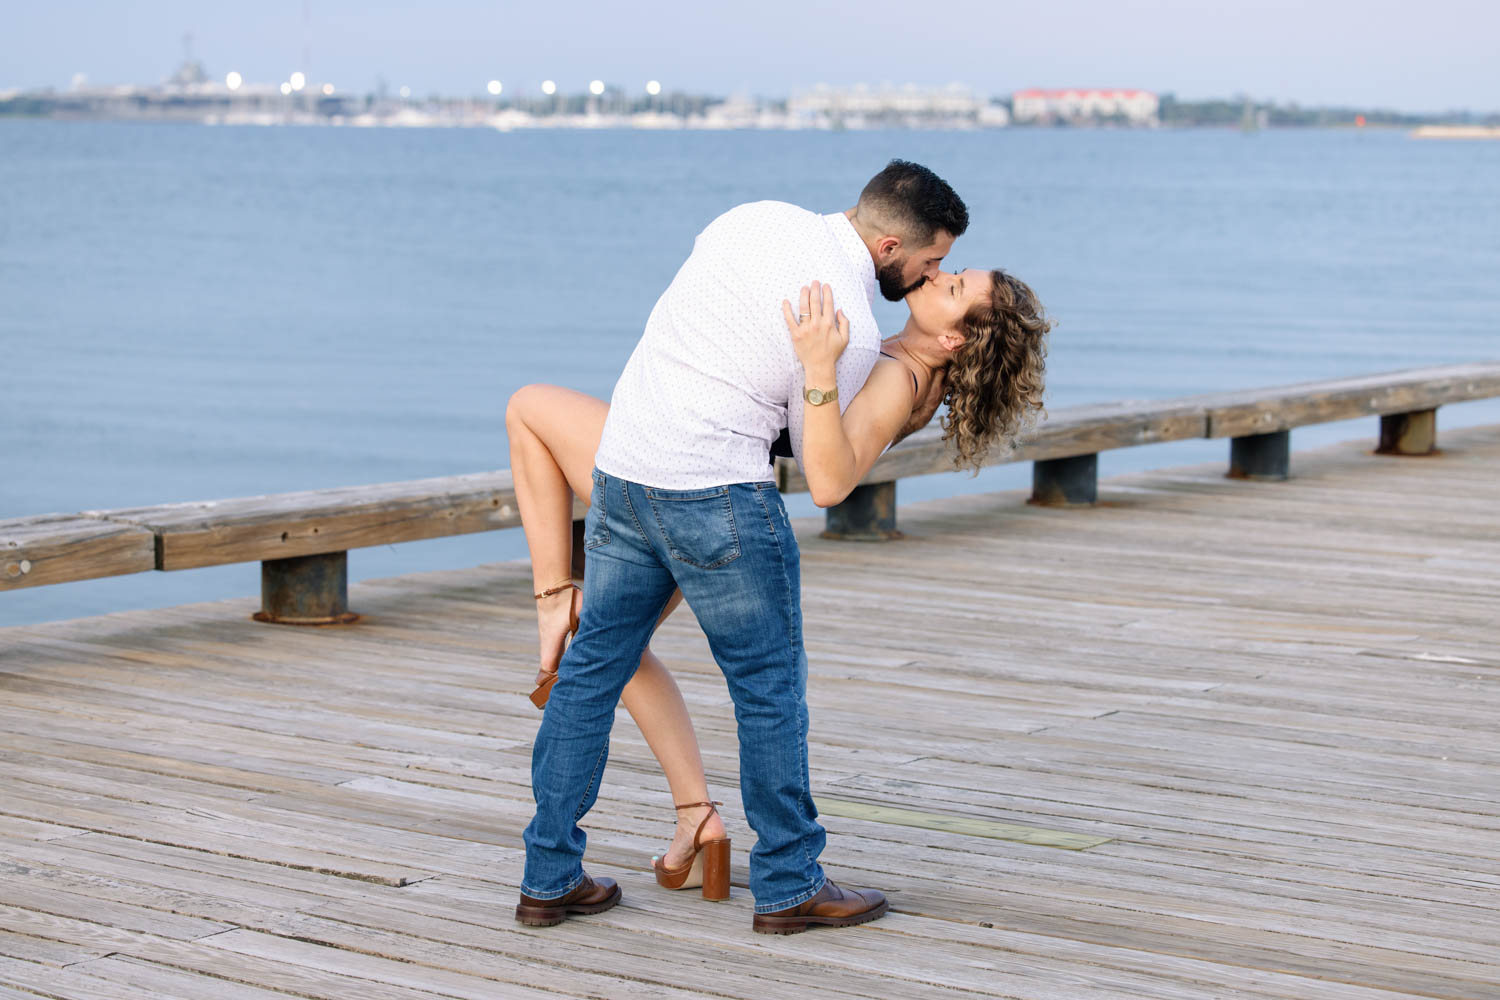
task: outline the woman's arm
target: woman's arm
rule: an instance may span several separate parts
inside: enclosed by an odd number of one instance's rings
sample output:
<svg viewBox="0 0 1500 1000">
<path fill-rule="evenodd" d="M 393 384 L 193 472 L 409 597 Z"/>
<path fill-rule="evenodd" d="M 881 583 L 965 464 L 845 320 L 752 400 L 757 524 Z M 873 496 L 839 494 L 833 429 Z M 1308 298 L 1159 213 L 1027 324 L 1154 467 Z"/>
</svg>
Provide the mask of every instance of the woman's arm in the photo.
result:
<svg viewBox="0 0 1500 1000">
<path fill-rule="evenodd" d="M 912 413 L 915 400 L 909 372 L 900 362 L 885 360 L 877 363 L 866 382 L 842 415 L 834 401 L 816 405 L 803 400 L 802 468 L 815 504 L 824 508 L 840 502 L 855 488 Z M 793 345 L 804 367 L 805 388 L 826 389 L 834 388 L 836 363 L 848 342 L 848 320 L 834 306 L 831 287 L 816 283 L 802 289 L 799 301 L 801 316 L 794 315 L 790 303 L 783 301 L 783 310 Z"/>
</svg>

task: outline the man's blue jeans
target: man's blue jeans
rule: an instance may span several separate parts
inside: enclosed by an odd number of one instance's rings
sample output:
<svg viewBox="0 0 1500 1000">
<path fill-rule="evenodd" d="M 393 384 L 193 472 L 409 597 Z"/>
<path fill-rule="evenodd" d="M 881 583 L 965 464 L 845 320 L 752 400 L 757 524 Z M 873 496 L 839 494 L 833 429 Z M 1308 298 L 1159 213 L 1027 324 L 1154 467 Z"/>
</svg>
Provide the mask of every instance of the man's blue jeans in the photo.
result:
<svg viewBox="0 0 1500 1000">
<path fill-rule="evenodd" d="M 747 819 L 759 837 L 750 857 L 750 885 L 759 913 L 793 906 L 817 894 L 825 881 L 818 859 L 826 840 L 810 792 L 807 756 L 806 661 L 802 639 L 799 550 L 774 483 L 743 483 L 689 491 L 655 489 L 605 475 L 596 469 L 591 506 L 585 526 L 586 569 L 580 630 L 564 656 L 533 748 L 532 779 L 537 812 L 525 831 L 526 861 L 521 892 L 539 899 L 558 898 L 573 890 L 581 879 L 586 837 L 576 824 L 594 804 L 607 758 L 609 735 L 621 691 L 634 672 L 660 614 L 675 589 L 680 588 L 706 634 L 734 701 L 740 745 L 740 784 Z"/>
</svg>

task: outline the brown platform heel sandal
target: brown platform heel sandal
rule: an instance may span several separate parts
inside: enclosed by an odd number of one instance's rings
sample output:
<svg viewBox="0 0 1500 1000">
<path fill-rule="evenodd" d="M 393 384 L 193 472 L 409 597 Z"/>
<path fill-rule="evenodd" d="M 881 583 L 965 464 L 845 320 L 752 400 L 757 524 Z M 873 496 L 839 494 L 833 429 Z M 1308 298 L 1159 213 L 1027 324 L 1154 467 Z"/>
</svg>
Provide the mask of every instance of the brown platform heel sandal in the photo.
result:
<svg viewBox="0 0 1500 1000">
<path fill-rule="evenodd" d="M 538 684 L 529 697 L 533 704 L 539 709 L 543 709 L 548 701 L 551 689 L 557 679 L 558 674 L 554 671 Z M 570 580 L 564 582 L 535 594 L 534 598 L 538 601 L 571 588 L 574 592 L 580 589 Z M 570 601 L 570 626 L 565 636 L 568 641 L 575 636 L 579 626 L 579 618 Z"/>
<path fill-rule="evenodd" d="M 703 899 L 714 901 L 729 899 L 730 894 L 730 838 L 726 837 L 700 844 L 698 840 L 710 817 L 717 814 L 716 806 L 723 803 L 715 801 L 689 803 L 675 806 L 678 811 L 706 805 L 710 811 L 704 818 L 694 836 L 694 853 L 690 862 L 675 868 L 667 868 L 661 855 L 652 858 L 657 883 L 666 889 L 678 890 L 702 887 Z"/>
</svg>

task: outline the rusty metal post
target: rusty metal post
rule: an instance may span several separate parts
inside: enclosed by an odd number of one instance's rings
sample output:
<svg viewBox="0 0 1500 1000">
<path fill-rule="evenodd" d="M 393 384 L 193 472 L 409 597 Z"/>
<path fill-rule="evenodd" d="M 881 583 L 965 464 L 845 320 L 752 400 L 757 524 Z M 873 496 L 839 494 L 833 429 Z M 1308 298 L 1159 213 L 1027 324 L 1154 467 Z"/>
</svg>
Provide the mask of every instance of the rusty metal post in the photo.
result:
<svg viewBox="0 0 1500 1000">
<path fill-rule="evenodd" d="M 826 510 L 824 538 L 852 541 L 885 541 L 902 537 L 896 526 L 896 483 L 892 481 L 857 486 L 844 501 Z"/>
<path fill-rule="evenodd" d="M 1395 414 L 1381 415 L 1380 438 L 1376 453 L 1409 456 L 1423 456 L 1436 454 L 1436 408 L 1426 410 Z"/>
<path fill-rule="evenodd" d="M 256 621 L 294 625 L 314 625 L 347 624 L 358 620 L 359 615 L 348 611 L 347 590 L 347 552 L 329 553 L 262 561 L 262 610 L 252 616 Z"/>
<path fill-rule="evenodd" d="M 1231 438 L 1230 466 L 1226 476 L 1230 478 L 1269 481 L 1286 480 L 1289 476 L 1290 430 L 1285 430 L 1267 433 Z"/>
<path fill-rule="evenodd" d="M 1097 501 L 1097 453 L 1058 459 L 1035 461 L 1033 465 L 1033 492 L 1028 502 L 1039 505 L 1064 507 L 1094 505 Z"/>
</svg>

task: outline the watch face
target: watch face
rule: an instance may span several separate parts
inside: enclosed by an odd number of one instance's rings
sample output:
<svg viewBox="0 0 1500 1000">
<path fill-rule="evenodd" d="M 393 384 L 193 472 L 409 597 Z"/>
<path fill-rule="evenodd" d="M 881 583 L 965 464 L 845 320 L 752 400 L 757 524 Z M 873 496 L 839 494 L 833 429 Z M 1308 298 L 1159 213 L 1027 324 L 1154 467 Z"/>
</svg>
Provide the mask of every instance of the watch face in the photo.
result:
<svg viewBox="0 0 1500 1000">
<path fill-rule="evenodd" d="M 808 394 L 808 400 L 814 405 L 821 405 L 824 398 L 824 394 L 822 390 L 818 389 L 811 389 Z"/>
</svg>

